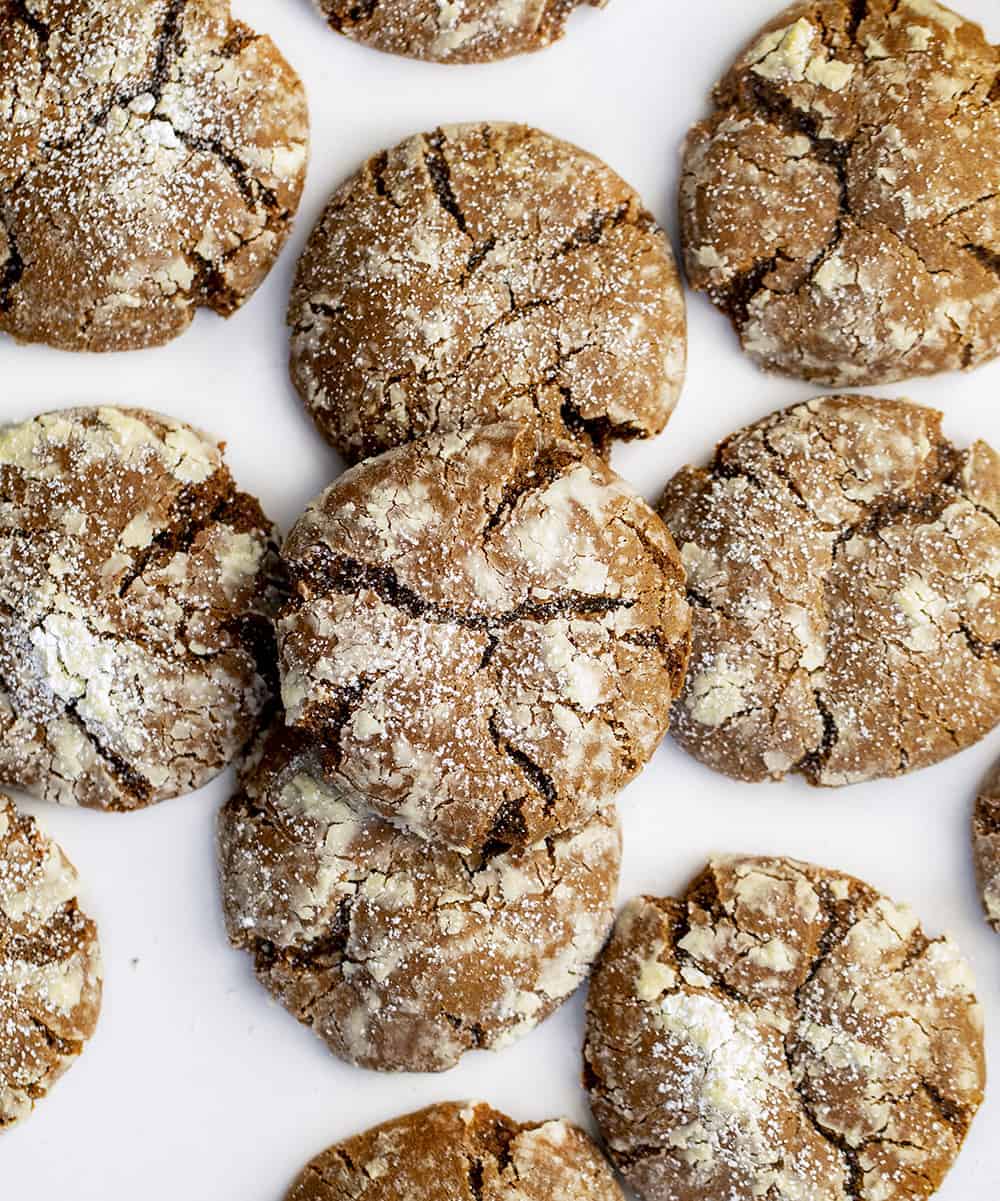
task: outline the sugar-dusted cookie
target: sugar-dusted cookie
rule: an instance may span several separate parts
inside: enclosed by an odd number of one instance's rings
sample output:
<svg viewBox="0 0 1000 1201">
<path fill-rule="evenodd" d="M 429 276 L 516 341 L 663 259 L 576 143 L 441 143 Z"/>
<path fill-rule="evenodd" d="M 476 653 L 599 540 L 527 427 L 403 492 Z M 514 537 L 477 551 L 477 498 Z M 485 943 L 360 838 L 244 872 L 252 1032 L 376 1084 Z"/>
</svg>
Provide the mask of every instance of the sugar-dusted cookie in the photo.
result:
<svg viewBox="0 0 1000 1201">
<path fill-rule="evenodd" d="M 976 874 L 987 918 L 993 928 L 1000 932 L 1000 764 L 992 771 L 976 799 L 973 818 L 973 843 Z"/>
</svg>

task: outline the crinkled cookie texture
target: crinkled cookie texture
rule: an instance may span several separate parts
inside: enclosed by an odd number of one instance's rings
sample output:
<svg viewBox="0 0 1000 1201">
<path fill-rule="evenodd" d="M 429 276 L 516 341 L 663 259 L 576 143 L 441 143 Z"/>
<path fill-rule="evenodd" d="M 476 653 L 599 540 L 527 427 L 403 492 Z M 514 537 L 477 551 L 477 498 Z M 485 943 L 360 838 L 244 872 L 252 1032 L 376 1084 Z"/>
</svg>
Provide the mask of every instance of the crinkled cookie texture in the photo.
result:
<svg viewBox="0 0 1000 1201">
<path fill-rule="evenodd" d="M 96 1027 L 101 999 L 102 968 L 96 926 L 80 909 L 77 900 L 78 875 L 58 847 L 44 836 L 32 819 L 19 813 L 8 798 L 0 793 L 0 1132 L 26 1117 L 79 1055 Z"/>
<path fill-rule="evenodd" d="M 309 736 L 278 726 L 269 735 L 220 819 L 219 848 L 226 922 L 232 944 L 253 954 L 259 979 L 298 1019 L 313 1028 L 339 1057 L 364 1067 L 384 1070 L 439 1071 L 452 1067 L 468 1049 L 500 1049 L 535 1027 L 579 987 L 611 931 L 620 858 L 620 834 L 613 806 L 575 833 L 555 835 L 527 849 L 484 858 L 431 847 L 419 837 L 396 828 L 324 782 L 320 757 Z"/>
<path fill-rule="evenodd" d="M 274 649 L 269 620 L 277 608 L 279 568 L 273 531 L 255 499 L 237 490 L 217 446 L 187 426 L 142 410 L 107 407 L 57 411 L 0 430 L 0 781 L 52 801 L 122 811 L 197 789 L 225 767 L 247 744 L 272 693 Z"/>
<path fill-rule="evenodd" d="M 873 384 L 979 365 L 1000 351 L 1000 196 L 994 183 L 1000 173 L 1000 55 L 977 25 L 929 0 L 813 0 L 791 5 L 768 25 L 715 88 L 715 113 L 689 133 L 681 190 L 682 237 L 689 280 L 730 316 L 748 353 L 767 369 L 832 385 Z"/>
<path fill-rule="evenodd" d="M 228 0 L 0 0 L 0 329 L 19 339 L 73 350 L 112 351 L 160 345 L 184 331 L 201 305 L 227 316 L 240 307 L 266 276 L 289 233 L 304 181 L 309 123 L 303 87 L 270 41 L 231 19 Z"/>
<path fill-rule="evenodd" d="M 801 771 L 813 785 L 838 785 L 898 774 L 932 764 L 976 742 L 1000 720 L 1000 459 L 984 442 L 959 451 L 942 437 L 939 412 L 902 402 L 853 396 L 824 398 L 781 411 L 723 441 L 708 468 L 684 468 L 667 487 L 659 507 L 681 550 L 694 614 L 691 667 L 672 722 L 676 739 L 705 764 L 740 779 L 755 781 Z"/>
<path fill-rule="evenodd" d="M 712 860 L 681 900 L 639 897 L 627 905 L 595 974 L 589 995 L 585 1071 L 591 1104 L 613 1161 L 643 1201 L 752 1201 L 907 1201 L 932 1195 L 953 1163 L 982 1098 L 985 1076 L 982 1017 L 969 970 L 948 938 L 928 939 L 914 915 L 848 875 L 785 859 L 728 857 Z"/>
<path fill-rule="evenodd" d="M 432 61 L 450 63 L 475 63 L 491 61 L 544 49 L 563 36 L 568 19 L 581 6 L 603 7 L 608 0 L 363 0 L 317 0 L 332 29 L 382 51 Z"/>
<path fill-rule="evenodd" d="M 657 515 L 596 456 L 542 436 L 534 426 L 507 423 L 456 434 L 433 436 L 353 467 L 309 507 L 290 534 L 281 552 L 295 589 L 277 624 L 283 699 L 289 724 L 313 733 L 326 747 L 326 778 L 424 837 L 467 852 L 522 847 L 584 823 L 643 768 L 666 731 L 672 699 L 680 689 L 688 653 L 690 614 L 684 598 L 684 577 L 673 541 Z"/>
<path fill-rule="evenodd" d="M 335 193 L 300 259 L 289 310 L 292 378 L 322 434 L 352 462 L 429 433 L 531 415 L 601 450 L 614 438 L 649 437 L 661 432 L 677 400 L 684 372 L 686 345 L 685 305 L 670 245 L 634 190 L 597 158 L 535 129 L 503 123 L 458 125 L 415 136 L 373 158 Z"/>
<path fill-rule="evenodd" d="M 520 1125 L 482 1103 L 443 1103 L 387 1123 L 326 1150 L 307 1165 L 286 1196 L 286 1201 L 427 1201 L 624 1201 L 623 1195 L 600 1151 L 583 1132 L 563 1119 L 533 1125 Z"/>
<path fill-rule="evenodd" d="M 976 799 L 973 820 L 973 840 L 976 874 L 987 918 L 992 927 L 1000 933 L 1000 765 L 997 765 Z"/>
</svg>

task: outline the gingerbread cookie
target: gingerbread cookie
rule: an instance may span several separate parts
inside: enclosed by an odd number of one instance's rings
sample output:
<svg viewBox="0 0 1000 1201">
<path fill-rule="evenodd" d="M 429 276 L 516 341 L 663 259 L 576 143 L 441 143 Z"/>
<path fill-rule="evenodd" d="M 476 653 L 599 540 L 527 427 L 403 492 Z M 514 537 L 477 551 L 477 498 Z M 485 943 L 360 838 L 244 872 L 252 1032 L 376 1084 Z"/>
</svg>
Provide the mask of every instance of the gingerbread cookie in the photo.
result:
<svg viewBox="0 0 1000 1201">
<path fill-rule="evenodd" d="M 852 877 L 784 858 L 714 858 L 681 900 L 640 897 L 628 904 L 594 976 L 588 1004 L 585 1074 L 591 1102 L 613 1161 L 643 1201 L 766 1197 L 783 1201 L 909 1201 L 933 1194 L 957 1155 L 983 1095 L 985 1076 L 982 1018 L 969 969 L 948 938 L 929 939 L 912 913 Z"/>
<path fill-rule="evenodd" d="M 684 373 L 686 337 L 684 301 L 669 243 L 634 191 L 599 159 L 537 130 L 511 124 L 470 124 L 437 129 L 375 156 L 335 193 L 300 259 L 289 310 L 292 378 L 322 434 L 352 463 L 424 434 L 531 415 L 599 450 L 616 438 L 651 437 L 662 430 L 676 401 Z"/>
<path fill-rule="evenodd" d="M 78 876 L 58 846 L 44 836 L 31 818 L 18 812 L 8 797 L 0 794 L 0 1132 L 27 1116 L 73 1062 L 95 1030 L 100 1007 L 102 971 L 96 926 L 80 909 L 76 897 Z"/>
<path fill-rule="evenodd" d="M 904 402 L 851 396 L 824 398 L 781 411 L 734 434 L 720 445 L 708 468 L 684 468 L 667 487 L 659 508 L 680 547 L 694 613 L 691 668 L 672 723 L 676 738 L 703 763 L 737 778 L 755 781 L 801 771 L 813 784 L 838 785 L 898 774 L 937 762 L 977 741 L 1000 720 L 1000 459 L 981 441 L 962 451 L 944 440 L 940 413 Z"/>
<path fill-rule="evenodd" d="M 992 772 L 976 799 L 973 820 L 973 844 L 977 879 L 987 919 L 994 929 L 1000 932 L 1000 764 Z"/>
<path fill-rule="evenodd" d="M 681 193 L 682 238 L 689 280 L 730 316 L 746 352 L 767 369 L 833 385 L 873 384 L 979 365 L 1000 351 L 1000 198 L 989 182 L 1000 174 L 1000 103 L 996 84 L 1000 55 L 978 26 L 931 0 L 811 0 L 790 6 L 766 26 L 716 87 L 714 115 L 691 130 L 685 155 Z"/>
<path fill-rule="evenodd" d="M 229 0 L 0 0 L 0 328 L 19 340 L 74 350 L 109 351 L 160 345 L 184 331 L 201 305 L 227 316 L 241 306 L 264 279 L 289 234 L 303 185 L 307 157 L 308 121 L 303 87 L 271 42 L 230 17 Z"/>
<path fill-rule="evenodd" d="M 200 787 L 225 767 L 249 740 L 271 692 L 274 644 L 268 620 L 276 608 L 277 557 L 272 528 L 254 498 L 238 491 L 217 446 L 189 427 L 145 411 L 109 407 L 68 409 L 0 429 L 0 781 L 52 801 L 111 809 L 132 809 Z"/>
<path fill-rule="evenodd" d="M 286 1201 L 434 1201 L 590 1201 L 623 1201 L 623 1195 L 602 1155 L 582 1130 L 562 1120 L 533 1125 L 520 1125 L 482 1103 L 444 1103 L 403 1117 L 329 1148 L 308 1164 L 286 1196 Z"/>
<path fill-rule="evenodd" d="M 294 588 L 293 599 L 277 623 L 283 696 L 288 723 L 310 732 L 325 745 L 327 779 L 365 798 L 378 812 L 424 836 L 463 851 L 529 846 L 549 834 L 583 825 L 644 766 L 663 736 L 687 660 L 690 615 L 683 597 L 683 575 L 673 542 L 654 512 L 598 458 L 565 442 L 548 440 L 533 426 L 506 423 L 462 433 L 431 436 L 354 467 L 317 499 L 293 528 L 282 551 Z"/>
<path fill-rule="evenodd" d="M 530 848 L 485 858 L 437 848 L 391 825 L 322 780 L 321 755 L 308 736 L 277 725 L 266 738 L 220 818 L 219 849 L 227 929 L 232 944 L 253 954 L 259 979 L 299 1020 L 312 1027 L 338 1056 L 360 1066 L 383 1070 L 438 1071 L 452 1067 L 469 1048 L 500 1049 L 532 1029 L 578 988 L 611 931 L 620 858 L 620 836 L 614 808 L 597 815 L 577 833 L 555 835 Z"/>
</svg>

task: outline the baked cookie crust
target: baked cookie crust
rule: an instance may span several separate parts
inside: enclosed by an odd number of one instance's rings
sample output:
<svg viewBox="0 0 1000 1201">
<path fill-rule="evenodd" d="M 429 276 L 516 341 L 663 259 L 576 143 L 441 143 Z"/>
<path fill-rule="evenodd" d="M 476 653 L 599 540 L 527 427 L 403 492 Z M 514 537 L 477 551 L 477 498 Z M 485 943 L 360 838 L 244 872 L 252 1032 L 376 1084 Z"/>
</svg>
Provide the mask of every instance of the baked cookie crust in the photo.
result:
<svg viewBox="0 0 1000 1201">
<path fill-rule="evenodd" d="M 975 803 L 972 828 L 974 857 L 977 881 L 987 919 L 992 927 L 1000 934 L 1000 765 L 996 765 L 980 791 Z"/>
</svg>

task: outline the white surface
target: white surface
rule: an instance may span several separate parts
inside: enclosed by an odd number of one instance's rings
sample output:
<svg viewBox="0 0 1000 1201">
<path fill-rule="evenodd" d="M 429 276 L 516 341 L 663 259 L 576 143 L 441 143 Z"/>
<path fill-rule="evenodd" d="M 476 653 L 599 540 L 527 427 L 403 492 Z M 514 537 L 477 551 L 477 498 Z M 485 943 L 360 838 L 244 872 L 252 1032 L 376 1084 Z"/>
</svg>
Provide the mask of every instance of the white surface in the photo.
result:
<svg viewBox="0 0 1000 1201">
<path fill-rule="evenodd" d="M 215 814 L 229 787 L 228 775 L 196 795 L 125 817 L 26 803 L 81 869 L 86 907 L 99 922 L 106 961 L 105 1004 L 97 1036 L 34 1116 L 0 1142 L 0 1197 L 5 1201 L 279 1201 L 299 1166 L 329 1143 L 432 1101 L 480 1096 L 522 1120 L 564 1115 L 589 1120 L 579 1083 L 582 994 L 524 1041 L 498 1055 L 475 1053 L 446 1075 L 390 1077 L 348 1068 L 269 999 L 253 978 L 248 957 L 228 949 L 220 916 L 212 846 Z M 368 155 L 414 131 L 455 120 L 519 118 L 572 140 L 603 156 L 637 187 L 672 232 L 679 145 L 686 128 L 703 113 L 710 84 L 777 2 L 613 0 L 605 13 L 586 10 L 574 17 L 567 40 L 545 53 L 483 68 L 430 66 L 381 55 L 334 36 L 304 0 L 235 0 L 236 14 L 274 37 L 307 84 L 313 117 L 313 157 L 306 195 L 292 245 L 250 306 L 227 323 L 202 313 L 189 333 L 164 350 L 108 358 L 67 355 L 0 342 L 0 419 L 82 402 L 141 404 L 196 423 L 226 439 L 235 476 L 286 530 L 310 497 L 334 478 L 340 464 L 313 430 L 287 380 L 283 311 L 296 255 L 330 191 Z M 680 889 L 712 850 L 779 852 L 852 872 L 916 908 L 929 928 L 951 930 L 973 962 L 985 1006 L 991 1062 L 1000 1063 L 1000 940 L 982 922 L 971 871 L 967 820 L 976 783 L 1000 750 L 1000 732 L 942 766 L 894 781 L 819 793 L 799 782 L 743 787 L 701 768 L 667 740 L 646 772 L 621 798 L 626 855 L 621 896 Z M 741 357 L 726 321 L 701 298 L 691 297 L 689 383 L 666 434 L 653 443 L 616 450 L 614 465 L 650 496 L 684 462 L 704 460 L 718 439 L 749 420 L 812 394 L 809 385 L 766 378 Z M 979 435 L 1000 446 L 1000 362 L 974 373 L 886 389 L 945 409 L 947 433 L 962 444 Z M 1000 1083 L 974 1123 L 966 1148 L 940 1194 L 942 1201 L 983 1201 L 1000 1196 Z M 997 0 L 964 0 L 964 9 L 1000 41 Z"/>
</svg>

